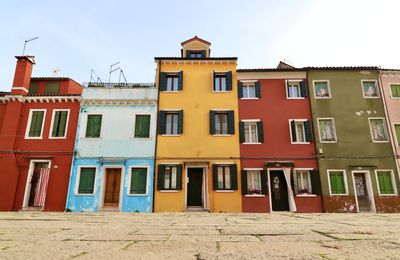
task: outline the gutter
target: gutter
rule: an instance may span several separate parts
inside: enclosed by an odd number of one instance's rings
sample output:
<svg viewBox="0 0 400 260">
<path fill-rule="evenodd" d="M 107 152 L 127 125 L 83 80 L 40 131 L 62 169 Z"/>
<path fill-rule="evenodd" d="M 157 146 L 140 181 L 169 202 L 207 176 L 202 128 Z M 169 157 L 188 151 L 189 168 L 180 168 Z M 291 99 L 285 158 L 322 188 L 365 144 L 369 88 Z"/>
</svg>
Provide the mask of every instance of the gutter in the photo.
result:
<svg viewBox="0 0 400 260">
<path fill-rule="evenodd" d="M 156 107 L 157 105 L 156 116 L 157 120 L 156 121 L 156 127 L 154 153 L 154 166 L 153 183 L 153 187 L 152 206 L 152 211 L 154 214 L 155 203 L 154 205 L 155 200 L 156 186 L 156 169 L 157 167 L 156 162 L 157 150 L 158 130 L 158 125 L 159 119 L 158 121 L 159 110 L 159 106 L 160 90 L 159 86 L 160 82 L 161 62 L 161 60 L 157 60 L 156 78 L 157 98 Z M 158 81 L 157 83 L 157 79 L 158 77 Z"/>
</svg>

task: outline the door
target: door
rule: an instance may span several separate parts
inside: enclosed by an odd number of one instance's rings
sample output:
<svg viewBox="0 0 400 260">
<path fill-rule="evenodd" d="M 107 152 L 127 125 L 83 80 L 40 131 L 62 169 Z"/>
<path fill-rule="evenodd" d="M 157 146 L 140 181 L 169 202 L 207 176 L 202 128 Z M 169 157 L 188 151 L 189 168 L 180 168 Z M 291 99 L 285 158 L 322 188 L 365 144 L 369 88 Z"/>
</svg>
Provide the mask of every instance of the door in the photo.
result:
<svg viewBox="0 0 400 260">
<path fill-rule="evenodd" d="M 271 194 L 272 210 L 275 211 L 289 211 L 288 192 L 287 185 L 283 171 L 279 170 L 280 171 L 270 171 L 270 182 Z"/>
<path fill-rule="evenodd" d="M 187 206 L 203 206 L 202 196 L 203 174 L 203 168 L 188 168 L 188 174 L 187 195 Z"/>
<path fill-rule="evenodd" d="M 40 192 L 39 189 L 38 185 L 39 183 L 41 173 L 43 168 L 48 168 L 48 163 L 34 163 L 34 167 L 31 179 L 30 180 L 30 190 L 29 195 L 28 206 L 31 207 L 35 206 L 35 197 L 36 197 L 38 192 Z"/>
<path fill-rule="evenodd" d="M 354 173 L 354 178 L 357 200 L 358 202 L 359 212 L 369 212 L 371 207 L 368 192 L 366 181 L 366 177 L 365 173 Z"/>
<path fill-rule="evenodd" d="M 121 169 L 107 169 L 106 172 L 106 182 L 105 191 L 104 206 L 118 206 L 119 203 L 120 187 Z"/>
</svg>

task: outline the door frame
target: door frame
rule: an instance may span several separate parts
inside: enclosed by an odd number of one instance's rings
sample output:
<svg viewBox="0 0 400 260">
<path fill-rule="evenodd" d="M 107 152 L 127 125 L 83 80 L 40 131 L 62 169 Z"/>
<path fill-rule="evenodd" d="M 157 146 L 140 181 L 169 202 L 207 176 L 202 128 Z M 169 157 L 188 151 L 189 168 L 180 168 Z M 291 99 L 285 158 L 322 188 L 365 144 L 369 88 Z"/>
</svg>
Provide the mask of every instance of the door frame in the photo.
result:
<svg viewBox="0 0 400 260">
<path fill-rule="evenodd" d="M 107 169 L 121 169 L 120 189 L 119 194 L 119 199 L 118 208 L 121 212 L 122 208 L 122 204 L 124 181 L 125 170 L 125 166 L 119 165 L 103 165 L 102 168 L 102 175 L 101 173 L 102 179 L 102 183 L 100 196 L 99 205 L 99 210 L 101 210 L 104 208 L 104 204 L 105 192 L 107 178 L 106 173 L 107 175 Z"/>
<path fill-rule="evenodd" d="M 187 202 L 188 184 L 188 172 L 189 168 L 201 168 L 203 169 L 202 178 L 202 199 L 203 209 L 207 209 L 209 208 L 209 204 L 208 183 L 208 167 L 205 163 L 200 165 L 187 165 L 185 168 L 185 210 L 189 209 L 188 208 Z"/>
<path fill-rule="evenodd" d="M 370 171 L 368 170 L 355 170 L 351 171 L 353 185 L 354 195 L 356 203 L 356 209 L 358 214 L 359 212 L 359 206 L 355 184 L 355 176 L 354 178 L 355 173 L 364 173 L 364 175 L 366 183 L 368 195 L 368 197 L 370 201 L 370 212 L 376 212 L 375 202 L 374 200 L 374 196 L 371 179 L 370 176 Z"/>
<path fill-rule="evenodd" d="M 272 198 L 271 194 L 270 179 L 271 179 L 270 175 L 270 171 L 282 171 L 283 173 L 283 177 L 286 183 L 286 179 L 284 175 L 284 168 L 267 168 L 268 178 L 267 180 L 268 186 L 268 192 L 270 208 L 270 213 L 277 212 L 283 212 L 281 211 L 273 211 L 272 204 Z M 289 199 L 290 201 L 289 185 L 291 185 L 287 183 L 287 187 L 288 203 L 289 210 L 286 212 L 291 212 L 290 209 L 290 204 Z"/>
<path fill-rule="evenodd" d="M 32 178 L 34 170 L 34 167 L 35 163 L 48 163 L 48 167 L 50 170 L 51 172 L 51 160 L 44 160 L 36 159 L 38 160 L 32 159 L 34 160 L 31 160 L 29 165 L 27 177 L 26 181 L 24 197 L 23 201 L 22 208 L 24 208 L 28 207 L 29 201 L 30 189 L 31 191 L 30 179 Z M 47 193 L 46 196 L 47 198 Z M 44 206 L 43 207 L 44 209 Z"/>
</svg>

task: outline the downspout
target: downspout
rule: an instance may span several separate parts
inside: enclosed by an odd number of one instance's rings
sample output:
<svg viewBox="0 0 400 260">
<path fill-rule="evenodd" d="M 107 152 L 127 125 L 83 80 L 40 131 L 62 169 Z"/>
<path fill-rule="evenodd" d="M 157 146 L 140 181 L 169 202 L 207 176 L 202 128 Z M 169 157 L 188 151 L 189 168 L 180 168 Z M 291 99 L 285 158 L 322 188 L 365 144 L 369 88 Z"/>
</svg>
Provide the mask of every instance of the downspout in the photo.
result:
<svg viewBox="0 0 400 260">
<path fill-rule="evenodd" d="M 379 76 L 378 78 L 380 91 L 382 96 L 383 104 L 385 112 L 385 116 L 386 120 L 388 123 L 388 130 L 391 142 L 391 145 L 395 161 L 395 163 L 399 179 L 400 182 L 400 174 L 399 155 L 397 152 L 397 151 L 394 139 L 395 138 L 395 134 L 393 133 L 392 124 L 391 120 L 390 119 L 388 111 L 387 102 L 385 94 L 383 87 L 382 80 L 381 78 L 383 74 L 382 71 L 379 71 Z"/>
<path fill-rule="evenodd" d="M 17 177 L 17 183 L 15 187 L 13 199 L 13 211 L 16 210 L 16 204 L 15 206 L 16 198 L 17 194 L 19 185 L 20 177 L 20 171 L 19 167 L 18 162 L 15 151 L 16 149 L 16 144 L 18 140 L 18 137 L 20 133 L 20 127 L 25 108 L 23 102 L 21 112 L 18 123 L 17 128 L 17 133 L 15 139 L 13 148 L 12 152 L 13 156 L 14 156 L 18 174 Z M 25 195 L 24 193 L 23 199 L 22 206 L 23 204 L 25 196 Z M 29 172 L 29 166 L 28 168 L 28 174 Z M 29 175 L 28 176 L 29 178 Z M 22 210 L 22 207 L 21 208 Z"/>
<path fill-rule="evenodd" d="M 152 212 L 154 212 L 155 204 L 156 182 L 156 163 L 157 150 L 158 130 L 158 126 L 159 104 L 160 92 L 159 85 L 160 79 L 161 65 L 161 61 L 159 60 L 157 61 L 156 78 L 156 86 L 155 86 L 157 89 L 157 103 L 156 101 L 157 106 L 157 110 L 156 119 L 157 117 L 156 124 L 156 130 L 154 152 L 154 165 L 153 184 L 153 188 L 152 207 Z M 158 82 L 157 80 L 158 78 Z"/>
</svg>

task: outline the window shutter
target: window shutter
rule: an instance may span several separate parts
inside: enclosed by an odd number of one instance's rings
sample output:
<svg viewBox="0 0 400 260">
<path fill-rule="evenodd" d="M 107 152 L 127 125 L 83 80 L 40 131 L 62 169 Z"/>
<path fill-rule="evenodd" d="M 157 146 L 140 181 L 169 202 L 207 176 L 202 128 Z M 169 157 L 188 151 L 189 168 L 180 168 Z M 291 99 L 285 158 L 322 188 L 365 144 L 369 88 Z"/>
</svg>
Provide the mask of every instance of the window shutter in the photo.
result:
<svg viewBox="0 0 400 260">
<path fill-rule="evenodd" d="M 167 89 L 167 80 L 166 73 L 164 72 L 160 72 L 159 81 L 159 86 L 161 91 L 166 91 Z"/>
<path fill-rule="evenodd" d="M 213 175 L 213 190 L 218 190 L 218 166 L 217 164 L 213 164 L 212 168 L 213 170 L 212 175 L 213 173 L 212 177 Z"/>
<path fill-rule="evenodd" d="M 182 190 L 182 165 L 180 164 L 178 165 L 177 166 L 177 185 L 176 189 L 178 190 Z"/>
<path fill-rule="evenodd" d="M 232 72 L 230 71 L 226 73 L 226 89 L 227 91 L 231 91 L 232 89 Z"/>
<path fill-rule="evenodd" d="M 346 192 L 344 182 L 344 172 L 343 174 L 339 174 L 336 176 L 337 182 L 336 180 L 337 186 L 339 193 L 343 193 L 342 194 Z"/>
<path fill-rule="evenodd" d="M 243 83 L 239 81 L 237 82 L 238 90 L 238 98 L 242 98 L 243 96 Z"/>
<path fill-rule="evenodd" d="M 179 71 L 181 72 L 178 72 L 178 89 L 179 91 L 183 89 L 183 71 Z"/>
<path fill-rule="evenodd" d="M 231 166 L 230 164 L 230 170 L 231 176 L 230 174 L 231 186 L 231 190 L 236 190 L 238 189 L 237 180 L 237 166 L 236 164 L 232 164 Z"/>
<path fill-rule="evenodd" d="M 239 122 L 239 133 L 240 143 L 245 143 L 245 123 L 243 122 Z"/>
<path fill-rule="evenodd" d="M 96 115 L 94 120 L 94 137 L 100 137 L 101 129 L 102 119 L 102 115 Z"/>
<path fill-rule="evenodd" d="M 295 121 L 293 120 L 290 121 L 290 125 L 292 136 L 292 142 L 296 142 L 297 141 L 296 134 Z"/>
<path fill-rule="evenodd" d="M 290 95 L 289 88 L 289 84 L 288 80 L 285 80 L 285 87 L 287 95 L 287 98 L 292 97 Z"/>
<path fill-rule="evenodd" d="M 311 184 L 312 194 L 319 195 L 321 195 L 320 180 L 319 174 L 318 170 L 311 170 L 310 172 Z"/>
<path fill-rule="evenodd" d="M 232 110 L 230 111 L 228 111 L 228 134 L 234 134 L 235 132 L 234 115 L 234 111 Z"/>
<path fill-rule="evenodd" d="M 190 50 L 186 50 L 186 58 L 190 58 L 191 54 L 191 51 Z"/>
<path fill-rule="evenodd" d="M 397 139 L 397 143 L 399 147 L 400 145 L 400 125 L 395 125 L 395 130 Z"/>
<path fill-rule="evenodd" d="M 261 193 L 265 195 L 267 194 L 267 174 L 265 170 L 261 170 L 260 172 L 261 182 Z"/>
<path fill-rule="evenodd" d="M 241 181 L 242 195 L 246 195 L 247 193 L 247 172 L 244 170 L 242 170 L 241 173 Z"/>
<path fill-rule="evenodd" d="M 54 115 L 53 126 L 52 133 L 52 137 L 57 137 L 59 132 L 59 127 L 61 115 L 61 111 L 56 111 Z"/>
<path fill-rule="evenodd" d="M 38 116 L 36 112 L 32 112 L 31 123 L 29 132 L 29 136 L 34 136 L 37 122 L 37 118 Z"/>
<path fill-rule="evenodd" d="M 164 188 L 164 169 L 165 169 L 164 165 L 158 165 L 158 169 L 157 182 L 157 190 L 163 190 Z"/>
<path fill-rule="evenodd" d="M 179 110 L 178 113 L 178 134 L 182 134 L 183 132 L 183 110 Z"/>
<path fill-rule="evenodd" d="M 206 50 L 201 50 L 201 56 L 202 58 L 206 58 Z"/>
<path fill-rule="evenodd" d="M 298 173 L 295 171 L 293 171 L 293 177 L 294 181 L 293 179 L 294 189 L 294 193 L 297 195 L 299 193 L 298 190 Z"/>
<path fill-rule="evenodd" d="M 260 143 L 264 143 L 264 136 L 263 123 L 262 121 L 258 121 L 257 124 L 258 141 Z"/>
<path fill-rule="evenodd" d="M 43 121 L 44 113 L 43 111 L 40 111 L 36 112 L 37 114 L 35 126 L 34 132 L 34 136 L 39 137 L 41 135 L 42 125 Z"/>
<path fill-rule="evenodd" d="M 67 111 L 61 111 L 60 114 L 59 124 L 58 131 L 58 136 L 62 137 L 63 136 L 65 135 L 66 127 L 67 127 L 66 125 L 68 113 Z"/>
<path fill-rule="evenodd" d="M 159 111 L 159 134 L 166 134 L 166 115 L 165 111 Z"/>
<path fill-rule="evenodd" d="M 210 111 L 210 133 L 211 135 L 215 134 L 215 112 L 211 110 Z"/>
<path fill-rule="evenodd" d="M 308 95 L 307 88 L 307 84 L 306 80 L 302 80 L 300 83 L 300 91 L 301 97 L 307 97 Z"/>
<path fill-rule="evenodd" d="M 311 120 L 310 122 L 309 120 L 304 122 L 305 134 L 307 143 L 308 142 L 312 142 L 313 140 L 313 138 L 311 126 Z"/>
<path fill-rule="evenodd" d="M 29 87 L 28 92 L 30 94 L 37 94 L 38 92 L 38 83 L 36 82 L 31 82 Z"/>
<path fill-rule="evenodd" d="M 255 95 L 257 98 L 261 98 L 261 94 L 260 81 L 256 81 L 255 84 Z"/>
<path fill-rule="evenodd" d="M 213 71 L 212 78 L 212 90 L 215 91 L 215 71 Z"/>
</svg>

